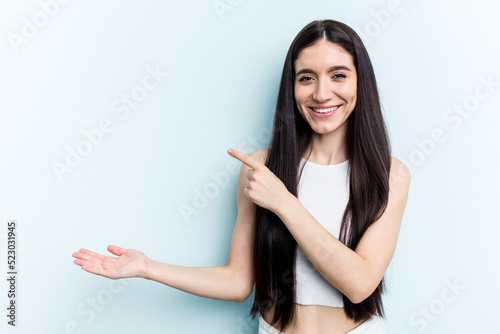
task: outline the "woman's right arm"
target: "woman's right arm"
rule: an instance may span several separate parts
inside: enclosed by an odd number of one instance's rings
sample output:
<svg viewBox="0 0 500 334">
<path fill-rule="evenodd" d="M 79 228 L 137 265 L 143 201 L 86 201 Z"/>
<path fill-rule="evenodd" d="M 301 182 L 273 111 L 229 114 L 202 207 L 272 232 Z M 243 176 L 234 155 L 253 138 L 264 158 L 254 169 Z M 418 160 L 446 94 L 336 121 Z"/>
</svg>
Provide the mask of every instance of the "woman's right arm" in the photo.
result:
<svg viewBox="0 0 500 334">
<path fill-rule="evenodd" d="M 255 224 L 255 214 L 256 206 L 244 195 L 243 191 L 246 186 L 248 166 L 242 163 L 237 188 L 237 198 L 238 214 L 232 238 L 228 260 L 226 265 L 213 267 L 187 267 L 159 262 L 148 258 L 142 252 L 131 249 L 124 249 L 117 246 L 108 246 L 108 250 L 119 257 L 110 257 L 95 253 L 85 249 L 73 253 L 74 263 L 91 273 L 114 279 L 130 277 L 141 277 L 155 281 L 192 294 L 208 298 L 241 302 L 245 301 L 252 292 L 254 283 L 253 260 L 253 247 Z M 264 163 L 265 159 L 265 150 L 258 150 L 249 156 Z"/>
</svg>

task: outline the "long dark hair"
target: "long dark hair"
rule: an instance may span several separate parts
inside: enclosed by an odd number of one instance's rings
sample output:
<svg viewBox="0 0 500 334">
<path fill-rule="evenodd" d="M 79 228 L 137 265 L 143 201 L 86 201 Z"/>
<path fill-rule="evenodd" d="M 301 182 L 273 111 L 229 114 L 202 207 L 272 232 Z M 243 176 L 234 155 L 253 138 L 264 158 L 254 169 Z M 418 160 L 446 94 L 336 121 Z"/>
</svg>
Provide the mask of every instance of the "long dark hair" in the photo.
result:
<svg viewBox="0 0 500 334">
<path fill-rule="evenodd" d="M 390 144 L 382 114 L 374 72 L 367 52 L 361 40 L 354 30 L 343 23 L 331 20 L 317 20 L 305 26 L 294 39 L 288 51 L 284 65 L 277 102 L 272 135 L 267 158 L 266 165 L 285 185 L 292 194 L 297 196 L 297 187 L 300 176 L 298 172 L 300 160 L 306 152 L 311 142 L 311 128 L 301 115 L 296 105 L 294 93 L 295 70 L 294 63 L 302 49 L 324 38 L 342 47 L 352 56 L 357 74 L 357 98 L 355 108 L 347 120 L 346 150 L 350 164 L 350 174 L 349 199 L 342 219 L 339 240 L 351 249 L 355 249 L 367 228 L 382 215 L 387 205 L 389 186 L 390 156 Z M 254 267 L 256 283 L 255 298 L 250 313 L 253 319 L 258 313 L 262 314 L 274 307 L 274 316 L 271 322 L 284 330 L 294 318 L 295 258 L 297 242 L 276 214 L 271 211 L 258 206 L 256 212 L 256 230 L 254 248 Z M 344 310 L 347 317 L 356 321 L 366 320 L 375 314 L 384 317 L 381 295 L 385 290 L 383 278 L 371 295 L 362 302 L 354 304 L 343 294 Z"/>
</svg>

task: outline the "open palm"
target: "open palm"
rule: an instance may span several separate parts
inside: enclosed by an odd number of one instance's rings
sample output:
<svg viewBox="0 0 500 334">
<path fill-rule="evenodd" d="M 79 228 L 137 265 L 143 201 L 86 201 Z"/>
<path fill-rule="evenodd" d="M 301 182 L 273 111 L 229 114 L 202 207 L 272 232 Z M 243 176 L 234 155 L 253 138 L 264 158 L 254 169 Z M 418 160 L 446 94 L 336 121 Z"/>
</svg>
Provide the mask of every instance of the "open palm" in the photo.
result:
<svg viewBox="0 0 500 334">
<path fill-rule="evenodd" d="M 75 252 L 71 255 L 75 258 L 74 263 L 80 266 L 84 270 L 91 273 L 113 279 L 132 277 L 138 277 L 142 276 L 145 270 L 147 259 L 143 252 L 131 249 L 124 249 L 117 246 L 109 245 L 107 248 L 111 253 L 119 257 L 112 257 L 99 254 L 86 249 L 81 249 L 77 252 Z"/>
</svg>

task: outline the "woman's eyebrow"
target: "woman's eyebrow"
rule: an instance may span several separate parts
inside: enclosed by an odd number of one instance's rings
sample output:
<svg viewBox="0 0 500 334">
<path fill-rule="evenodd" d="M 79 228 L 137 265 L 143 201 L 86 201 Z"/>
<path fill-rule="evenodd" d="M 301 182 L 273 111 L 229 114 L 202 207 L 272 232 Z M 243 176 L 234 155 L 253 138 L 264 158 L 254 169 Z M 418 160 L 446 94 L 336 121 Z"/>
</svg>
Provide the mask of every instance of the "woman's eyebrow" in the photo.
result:
<svg viewBox="0 0 500 334">
<path fill-rule="evenodd" d="M 336 65 L 329 68 L 328 71 L 329 72 L 340 70 L 343 70 L 350 71 L 352 70 L 348 67 L 344 65 Z M 301 69 L 296 73 L 296 77 L 297 76 L 304 73 L 311 73 L 315 74 L 315 72 L 311 69 L 304 68 L 306 69 Z"/>
</svg>

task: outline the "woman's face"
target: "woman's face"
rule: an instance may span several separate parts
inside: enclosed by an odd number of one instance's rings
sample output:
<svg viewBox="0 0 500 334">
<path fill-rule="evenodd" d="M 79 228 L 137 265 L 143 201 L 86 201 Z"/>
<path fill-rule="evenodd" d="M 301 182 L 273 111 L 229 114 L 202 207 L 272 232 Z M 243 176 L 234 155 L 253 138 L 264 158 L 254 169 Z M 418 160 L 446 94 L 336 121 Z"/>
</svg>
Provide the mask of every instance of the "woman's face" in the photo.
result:
<svg viewBox="0 0 500 334">
<path fill-rule="evenodd" d="M 312 45 L 301 50 L 295 62 L 296 76 L 294 86 L 295 98 L 299 111 L 314 131 L 319 134 L 326 134 L 339 131 L 343 136 L 347 125 L 346 121 L 356 105 L 357 79 L 356 70 L 351 55 L 340 46 L 326 40 L 321 40 Z"/>
</svg>

